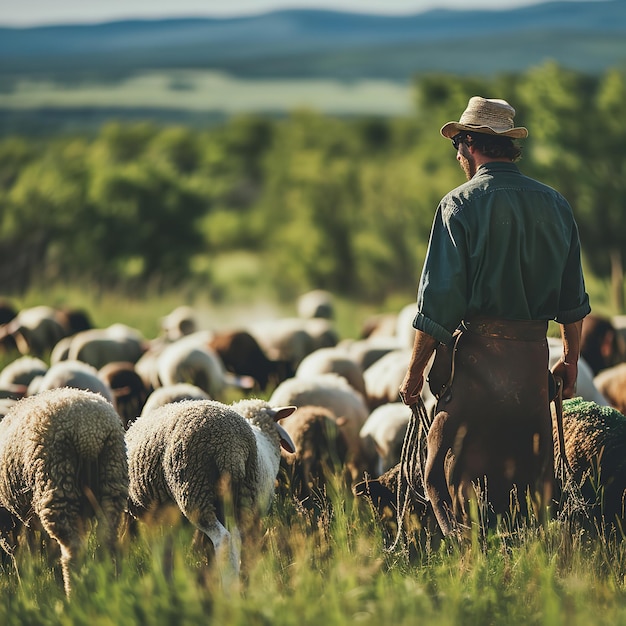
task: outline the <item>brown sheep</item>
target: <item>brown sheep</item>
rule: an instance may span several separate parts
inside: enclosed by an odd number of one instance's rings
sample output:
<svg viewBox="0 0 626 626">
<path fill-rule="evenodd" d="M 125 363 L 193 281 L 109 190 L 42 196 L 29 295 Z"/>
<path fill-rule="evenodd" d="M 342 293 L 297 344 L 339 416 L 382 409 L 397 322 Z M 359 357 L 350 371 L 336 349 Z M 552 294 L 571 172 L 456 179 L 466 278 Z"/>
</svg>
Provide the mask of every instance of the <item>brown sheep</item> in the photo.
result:
<svg viewBox="0 0 626 626">
<path fill-rule="evenodd" d="M 281 466 L 287 478 L 286 487 L 289 493 L 308 509 L 319 509 L 320 504 L 326 500 L 327 488 L 332 477 L 339 474 L 345 466 L 347 451 L 346 442 L 339 429 L 336 416 L 329 409 L 318 406 L 307 405 L 299 408 L 286 420 L 281 423 L 293 441 L 296 451 L 293 455 L 282 451 Z"/>
<path fill-rule="evenodd" d="M 115 406 L 125 428 L 140 415 L 148 396 L 149 392 L 143 380 L 135 370 L 133 362 L 110 362 L 98 370 L 98 377 L 102 379 L 112 391 L 115 399 Z"/>
<path fill-rule="evenodd" d="M 244 330 L 226 330 L 228 331 L 215 332 L 213 338 L 209 341 L 209 345 L 220 357 L 227 371 L 240 376 L 250 376 L 256 381 L 260 390 L 265 391 L 268 385 L 276 386 L 281 382 L 293 375 L 293 369 L 288 360 L 270 360 L 255 338 L 248 332 Z"/>
</svg>

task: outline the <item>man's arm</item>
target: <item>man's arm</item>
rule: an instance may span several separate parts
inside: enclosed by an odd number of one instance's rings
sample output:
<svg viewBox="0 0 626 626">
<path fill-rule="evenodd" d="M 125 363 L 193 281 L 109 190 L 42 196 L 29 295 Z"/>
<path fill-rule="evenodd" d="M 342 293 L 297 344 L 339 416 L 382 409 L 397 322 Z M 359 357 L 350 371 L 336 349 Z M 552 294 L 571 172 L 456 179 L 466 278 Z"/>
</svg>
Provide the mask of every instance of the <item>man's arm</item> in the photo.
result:
<svg viewBox="0 0 626 626">
<path fill-rule="evenodd" d="M 400 387 L 399 392 L 403 403 L 410 406 L 418 401 L 424 380 L 424 371 L 434 350 L 438 342 L 435 338 L 420 330 L 416 330 L 415 338 L 410 363 L 403 382 Z"/>
<path fill-rule="evenodd" d="M 583 319 L 569 324 L 560 324 L 561 334 L 563 345 L 563 354 L 557 363 L 553 366 L 552 371 L 553 374 L 562 378 L 563 382 L 563 398 L 572 398 L 576 392 L 576 383 L 578 368 L 578 361 L 580 353 L 580 345 Z"/>
</svg>

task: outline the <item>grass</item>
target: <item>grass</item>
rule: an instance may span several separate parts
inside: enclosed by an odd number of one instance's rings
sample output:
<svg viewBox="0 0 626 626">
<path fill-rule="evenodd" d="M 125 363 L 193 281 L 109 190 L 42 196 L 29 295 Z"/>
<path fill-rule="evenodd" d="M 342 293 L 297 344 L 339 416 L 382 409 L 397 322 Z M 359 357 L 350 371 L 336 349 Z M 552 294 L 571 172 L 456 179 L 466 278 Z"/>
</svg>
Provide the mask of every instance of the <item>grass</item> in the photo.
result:
<svg viewBox="0 0 626 626">
<path fill-rule="evenodd" d="M 486 533 L 478 528 L 468 546 L 448 541 L 407 551 L 386 552 L 383 530 L 370 507 L 354 499 L 351 493 L 337 487 L 321 518 L 315 522 L 290 501 L 278 500 L 263 524 L 265 534 L 254 550 L 246 552 L 246 580 L 239 591 L 222 589 L 216 572 L 191 548 L 191 530 L 175 518 L 164 524 L 143 524 L 137 537 L 124 536 L 120 556 L 102 552 L 92 536 L 85 561 L 76 572 L 71 602 L 64 597 L 57 556 L 25 546 L 16 555 L 15 565 L 5 557 L 0 563 L 0 624 L 6 626 L 66 624 L 91 626 L 182 625 L 205 622 L 223 625 L 358 625 L 403 624 L 565 626 L 626 624 L 626 550 L 622 542 L 590 534 L 577 526 L 554 520 L 543 528 L 527 527 L 512 533 L 500 528 Z M 206 313 L 205 322 L 217 325 L 271 311 L 293 315 L 295 304 L 262 302 L 260 292 L 224 298 L 218 306 L 204 292 L 186 289 L 164 294 L 146 290 L 131 297 L 99 291 L 84 284 L 50 286 L 33 290 L 14 300 L 18 308 L 42 303 L 86 308 L 100 327 L 120 321 L 140 329 L 149 337 L 156 336 L 159 318 L 179 304 L 193 304 Z M 338 298 L 337 321 L 341 337 L 355 337 L 364 318 L 378 310 Z M 380 307 L 390 311 L 406 300 L 398 295 Z"/>
<path fill-rule="evenodd" d="M 624 581 L 626 554 L 621 544 L 588 537 L 561 522 L 552 522 L 545 528 L 523 528 L 514 535 L 497 529 L 463 547 L 456 542 L 442 543 L 438 549 L 425 549 L 410 559 L 404 551 L 385 552 L 380 526 L 368 506 L 339 491 L 317 524 L 288 501 L 277 500 L 264 525 L 266 531 L 256 549 L 246 553 L 246 577 L 239 590 L 222 588 L 215 571 L 190 549 L 192 531 L 173 518 L 168 525 L 141 525 L 138 537 L 124 542 L 121 556 L 113 559 L 91 542 L 87 560 L 75 576 L 72 600 L 66 601 L 60 584 L 58 567 L 41 553 L 24 551 L 17 555 L 18 578 L 14 567 L 5 564 L 0 578 L 0 622 L 8 626 L 27 624 L 145 625 L 213 623 L 224 625 L 248 625 L 359 624 L 365 625 L 394 624 L 541 625 L 626 624 Z"/>
</svg>

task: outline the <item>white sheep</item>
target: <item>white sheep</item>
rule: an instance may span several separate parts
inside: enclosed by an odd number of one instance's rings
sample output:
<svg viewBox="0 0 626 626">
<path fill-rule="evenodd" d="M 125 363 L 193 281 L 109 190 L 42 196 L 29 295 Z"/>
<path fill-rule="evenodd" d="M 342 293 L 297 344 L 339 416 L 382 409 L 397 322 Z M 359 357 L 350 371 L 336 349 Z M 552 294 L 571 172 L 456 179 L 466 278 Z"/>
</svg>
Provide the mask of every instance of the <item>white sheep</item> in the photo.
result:
<svg viewBox="0 0 626 626">
<path fill-rule="evenodd" d="M 213 400 L 191 400 L 167 404 L 139 418 L 131 425 L 126 434 L 129 464 L 129 512 L 138 519 L 152 510 L 174 504 L 198 530 L 209 538 L 219 559 L 228 556 L 231 572 L 238 576 L 240 565 L 240 551 L 239 526 L 244 533 L 257 518 L 268 511 L 273 496 L 279 467 L 281 444 L 293 453 L 293 444 L 285 431 L 277 422 L 291 414 L 296 407 L 273 408 L 262 399 L 244 400 L 229 406 Z M 230 505 L 234 515 L 234 526 L 226 518 Z"/>
<path fill-rule="evenodd" d="M 395 336 L 376 336 L 363 339 L 344 339 L 339 342 L 337 347 L 346 350 L 349 355 L 364 371 L 378 360 L 388 353 L 405 347 L 400 345 Z"/>
<path fill-rule="evenodd" d="M 366 389 L 362 367 L 348 354 L 348 352 L 344 349 L 335 346 L 331 347 L 319 348 L 306 356 L 300 363 L 295 373 L 295 378 L 306 378 L 320 374 L 331 373 L 335 373 L 344 377 L 348 382 L 353 387 L 364 396 L 366 395 Z"/>
<path fill-rule="evenodd" d="M 27 387 L 34 378 L 45 374 L 48 369 L 48 365 L 43 360 L 38 357 L 24 355 L 15 359 L 6 365 L 0 372 L 0 386 L 2 388 L 13 385 L 23 385 Z"/>
<path fill-rule="evenodd" d="M 297 311 L 299 317 L 310 319 L 315 318 L 334 319 L 335 315 L 334 297 L 330 292 L 320 289 L 315 289 L 302 294 L 297 301 Z"/>
<path fill-rule="evenodd" d="M 43 376 L 34 378 L 28 388 L 28 396 L 48 390 L 61 387 L 69 387 L 91 391 L 100 394 L 116 408 L 114 393 L 108 384 L 99 377 L 97 369 L 90 365 L 81 361 L 68 360 L 51 365 Z"/>
<path fill-rule="evenodd" d="M 371 441 L 375 447 L 380 458 L 379 464 L 376 475 L 379 476 L 396 465 L 400 460 L 404 438 L 411 416 L 411 409 L 401 402 L 394 402 L 381 405 L 372 411 L 360 432 L 360 438 Z"/>
<path fill-rule="evenodd" d="M 243 377 L 227 372 L 223 362 L 218 354 L 209 344 L 213 334 L 209 331 L 199 331 L 165 346 L 156 359 L 157 386 L 163 386 L 184 382 L 196 385 L 207 392 L 211 398 L 220 399 L 228 388 L 242 388 L 249 389 L 254 385 L 254 381 L 249 377 Z"/>
<path fill-rule="evenodd" d="M 167 315 L 162 317 L 160 321 L 161 332 L 166 341 L 175 341 L 198 330 L 197 312 L 191 307 L 186 305 L 182 305 L 177 307 Z"/>
<path fill-rule="evenodd" d="M 177 383 L 170 385 L 159 387 L 150 393 L 141 411 L 142 416 L 166 404 L 173 402 L 179 402 L 183 400 L 211 400 L 210 396 L 202 389 L 189 383 Z"/>
<path fill-rule="evenodd" d="M 306 319 L 285 317 L 286 318 L 270 319 L 253 322 L 247 329 L 256 340 L 269 358 L 275 361 L 285 361 L 289 363 L 294 371 L 305 356 L 319 348 L 335 346 L 339 339 L 331 321 L 323 318 L 316 318 Z"/>
<path fill-rule="evenodd" d="M 108 546 L 112 547 L 116 539 L 121 516 L 127 504 L 128 490 L 128 471 L 123 427 L 113 407 L 99 395 L 88 391 L 59 387 L 19 401 L 11 407 L 0 423 L 0 509 L 9 513 L 7 526 L 2 529 L 2 547 L 10 554 L 16 546 L 10 523 L 39 524 L 47 534 L 59 544 L 65 591 L 69 596 L 71 589 L 70 566 L 83 550 L 89 521 L 97 516 Z"/>
<path fill-rule="evenodd" d="M 93 328 L 79 332 L 72 336 L 67 349 L 67 360 L 78 360 L 89 364 L 99 370 L 110 362 L 127 362 L 136 363 L 149 346 L 139 331 L 128 326 L 118 323 L 105 328 Z M 59 358 L 60 350 L 53 349 L 54 358 Z"/>
<path fill-rule="evenodd" d="M 600 371 L 594 378 L 594 384 L 610 405 L 626 415 L 626 361 Z"/>
</svg>

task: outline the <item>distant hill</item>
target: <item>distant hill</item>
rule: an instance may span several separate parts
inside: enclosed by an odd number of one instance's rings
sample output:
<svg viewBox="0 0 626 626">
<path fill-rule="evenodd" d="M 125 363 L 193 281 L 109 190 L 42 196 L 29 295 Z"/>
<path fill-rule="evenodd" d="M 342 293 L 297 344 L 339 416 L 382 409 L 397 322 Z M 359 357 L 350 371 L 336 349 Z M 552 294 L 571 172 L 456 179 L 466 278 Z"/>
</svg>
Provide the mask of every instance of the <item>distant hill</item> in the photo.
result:
<svg viewBox="0 0 626 626">
<path fill-rule="evenodd" d="M 32 28 L 0 28 L 0 78 L 10 82 L 21 76 L 52 77 L 58 80 L 115 79 L 146 70 L 183 68 L 219 70 L 243 78 L 328 78 L 346 80 L 373 78 L 406 82 L 416 73 L 428 71 L 484 74 L 524 70 L 549 58 L 574 69 L 594 73 L 612 66 L 626 66 L 626 0 L 548 2 L 522 8 L 495 10 L 434 10 L 410 16 L 385 16 L 310 10 L 279 11 L 256 16 L 226 19 L 182 19 L 127 21 L 90 25 L 60 25 Z"/>
</svg>

